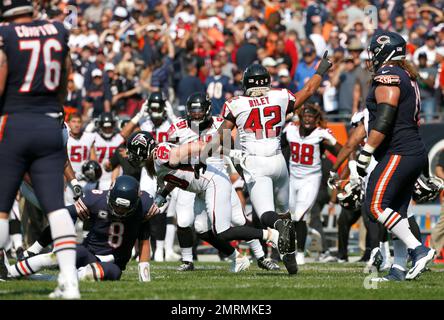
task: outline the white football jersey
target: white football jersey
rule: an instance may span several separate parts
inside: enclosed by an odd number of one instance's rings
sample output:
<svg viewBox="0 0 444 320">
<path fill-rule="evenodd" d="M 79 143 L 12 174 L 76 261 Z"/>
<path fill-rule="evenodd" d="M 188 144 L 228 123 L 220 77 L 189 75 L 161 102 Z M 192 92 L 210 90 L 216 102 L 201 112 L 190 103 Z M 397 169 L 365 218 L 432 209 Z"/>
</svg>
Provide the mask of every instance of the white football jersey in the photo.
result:
<svg viewBox="0 0 444 320">
<path fill-rule="evenodd" d="M 81 172 L 81 168 L 83 164 L 90 159 L 91 149 L 94 143 L 96 136 L 92 133 L 85 132 L 77 139 L 69 134 L 67 146 L 68 157 L 71 163 L 74 172 L 79 173 Z"/>
<path fill-rule="evenodd" d="M 168 141 L 168 129 L 169 129 L 171 125 L 171 121 L 168 119 L 163 122 L 159 127 L 156 127 L 151 120 L 152 119 L 147 119 L 141 123 L 140 128 L 142 131 L 146 131 L 150 133 L 153 137 L 157 143 L 166 142 Z"/>
<path fill-rule="evenodd" d="M 105 190 L 109 189 L 111 182 L 112 172 L 106 172 L 104 165 L 107 160 L 109 161 L 113 154 L 124 141 L 124 139 L 119 133 L 114 135 L 111 139 L 104 139 L 99 133 L 95 133 L 95 150 L 98 161 L 102 168 L 102 176 L 100 179 L 100 183 L 99 187 L 101 190 Z"/>
<path fill-rule="evenodd" d="M 176 143 L 179 145 L 186 143 L 198 141 L 209 142 L 216 133 L 218 129 L 224 120 L 223 118 L 219 117 L 213 116 L 213 122 L 211 126 L 207 129 L 202 131 L 200 135 L 195 131 L 190 128 L 187 119 L 179 119 L 172 123 L 168 131 L 168 137 L 170 142 Z M 224 170 L 224 161 L 222 157 L 219 156 L 215 157 L 209 157 L 206 163 L 214 166 L 221 170 Z"/>
<path fill-rule="evenodd" d="M 210 182 L 212 177 L 217 170 L 211 166 L 208 166 L 206 172 L 200 175 L 199 179 L 195 179 L 193 167 L 188 164 L 182 164 L 175 168 L 169 167 L 170 152 L 175 146 L 170 143 L 160 143 L 156 148 L 156 153 L 154 161 L 154 168 L 156 173 L 158 185 L 163 185 L 168 182 L 175 184 L 178 187 L 184 190 L 196 193 L 200 193 L 206 190 L 207 186 Z"/>
<path fill-rule="evenodd" d="M 321 156 L 320 145 L 323 140 L 328 140 L 333 146 L 337 142 L 330 129 L 324 129 L 319 127 L 312 131 L 309 136 L 301 137 L 299 130 L 299 126 L 293 123 L 289 123 L 284 130 L 284 132 L 289 143 L 291 152 L 290 161 L 290 176 L 301 179 L 309 175 L 318 174 L 322 174 L 321 169 Z"/>
<path fill-rule="evenodd" d="M 281 150 L 280 141 L 280 135 L 284 125 L 288 107 L 296 101 L 293 94 L 286 89 L 271 89 L 266 95 L 259 97 L 238 96 L 231 99 L 224 104 L 223 114 L 225 118 L 234 118 L 235 123 L 239 131 L 240 143 L 243 152 L 251 155 L 264 156 L 270 156 L 278 154 Z"/>
</svg>

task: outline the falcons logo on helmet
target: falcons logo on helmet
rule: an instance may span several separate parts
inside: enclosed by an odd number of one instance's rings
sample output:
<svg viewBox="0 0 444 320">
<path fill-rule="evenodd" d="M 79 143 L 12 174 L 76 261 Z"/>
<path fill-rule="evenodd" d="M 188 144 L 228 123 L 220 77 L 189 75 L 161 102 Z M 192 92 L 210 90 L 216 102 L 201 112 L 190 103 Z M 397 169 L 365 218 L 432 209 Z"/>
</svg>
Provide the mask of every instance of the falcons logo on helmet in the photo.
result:
<svg viewBox="0 0 444 320">
<path fill-rule="evenodd" d="M 147 147 L 148 145 L 148 143 L 143 134 L 138 134 L 133 138 L 132 143 L 134 146 L 143 145 L 141 146 Z"/>
</svg>

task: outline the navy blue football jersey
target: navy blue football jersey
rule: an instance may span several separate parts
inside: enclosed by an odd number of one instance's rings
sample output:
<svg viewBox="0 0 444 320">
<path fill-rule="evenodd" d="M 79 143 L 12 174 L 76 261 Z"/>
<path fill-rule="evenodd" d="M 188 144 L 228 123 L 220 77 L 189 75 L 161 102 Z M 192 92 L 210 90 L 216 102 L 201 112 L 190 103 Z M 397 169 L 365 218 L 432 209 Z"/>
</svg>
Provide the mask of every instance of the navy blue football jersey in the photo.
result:
<svg viewBox="0 0 444 320">
<path fill-rule="evenodd" d="M 391 132 L 387 134 L 384 140 L 374 153 L 375 158 L 379 161 L 385 154 L 408 155 L 419 155 L 425 153 L 425 147 L 419 134 L 420 95 L 417 83 L 410 78 L 408 73 L 401 67 L 394 65 L 386 65 L 379 69 L 373 78 L 372 85 L 366 100 L 367 108 L 369 112 L 369 131 L 374 128 L 376 119 L 377 105 L 375 95 L 375 91 L 378 85 L 391 86 L 398 86 L 400 89 L 400 96 L 397 108 L 396 118 Z"/>
<path fill-rule="evenodd" d="M 0 24 L 0 49 L 4 51 L 8 60 L 8 75 L 5 90 L 3 97 L 1 114 L 24 113 L 47 113 L 62 112 L 62 107 L 57 97 L 61 81 L 62 69 L 69 51 L 68 44 L 69 33 L 62 23 L 43 20 L 37 20 L 32 22 L 23 24 L 7 23 Z"/>
<path fill-rule="evenodd" d="M 206 91 L 211 100 L 212 106 L 212 115 L 217 116 L 221 114 L 222 108 L 225 102 L 225 96 L 227 92 L 233 92 L 230 80 L 227 76 L 223 75 L 218 76 L 209 76 L 206 80 L 205 87 L 206 85 Z"/>
<path fill-rule="evenodd" d="M 90 231 L 82 244 L 95 255 L 106 255 L 113 254 L 116 263 L 123 271 L 131 256 L 131 252 L 136 240 L 144 240 L 149 238 L 149 224 L 143 220 L 153 202 L 152 196 L 145 192 L 142 193 L 138 207 L 130 216 L 123 220 L 112 217 L 108 207 L 107 196 L 109 191 L 93 190 L 88 192 L 76 203 L 77 210 L 79 217 L 87 211 L 91 225 Z M 72 206 L 68 211 L 72 211 Z"/>
</svg>

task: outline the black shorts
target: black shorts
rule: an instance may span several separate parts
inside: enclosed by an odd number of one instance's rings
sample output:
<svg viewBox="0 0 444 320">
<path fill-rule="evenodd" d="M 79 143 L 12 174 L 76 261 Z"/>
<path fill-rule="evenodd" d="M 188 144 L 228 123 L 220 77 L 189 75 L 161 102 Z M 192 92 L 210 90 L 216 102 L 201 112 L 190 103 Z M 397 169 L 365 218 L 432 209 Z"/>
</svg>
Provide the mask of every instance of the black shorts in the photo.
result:
<svg viewBox="0 0 444 320">
<path fill-rule="evenodd" d="M 66 160 L 66 150 L 63 143 L 62 130 L 59 120 L 40 114 L 13 114 L 11 115 L 4 115 L 0 119 L 0 212 L 9 212 L 20 185 L 26 172 L 30 174 L 33 188 L 44 212 L 48 213 L 64 207 L 64 167 Z"/>
</svg>

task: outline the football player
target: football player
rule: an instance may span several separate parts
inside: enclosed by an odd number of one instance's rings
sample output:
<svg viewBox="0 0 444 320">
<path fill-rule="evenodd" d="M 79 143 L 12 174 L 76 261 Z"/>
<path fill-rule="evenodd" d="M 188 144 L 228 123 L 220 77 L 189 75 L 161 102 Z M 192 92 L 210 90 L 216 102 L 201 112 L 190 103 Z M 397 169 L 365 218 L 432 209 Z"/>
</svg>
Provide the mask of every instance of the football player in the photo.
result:
<svg viewBox="0 0 444 320">
<path fill-rule="evenodd" d="M 341 146 L 332 134 L 330 130 L 326 129 L 319 105 L 307 104 L 301 108 L 299 113 L 300 125 L 295 122 L 289 123 L 284 130 L 284 142 L 289 145 L 291 154 L 289 163 L 290 175 L 290 183 L 289 206 L 291 215 L 295 225 L 297 240 L 297 252 L 296 259 L 298 264 L 305 264 L 304 254 L 307 235 L 307 225 L 306 223 L 307 215 L 314 203 L 318 193 L 322 177 L 321 164 L 321 157 L 325 148 L 335 155 L 339 152 Z"/>
<path fill-rule="evenodd" d="M 223 121 L 220 117 L 212 116 L 212 103 L 209 97 L 204 93 L 197 92 L 189 96 L 186 102 L 186 108 L 187 112 L 186 119 L 177 119 L 171 126 L 168 132 L 169 141 L 176 144 L 181 145 L 195 141 L 209 141 L 216 132 Z M 168 208 L 168 215 L 172 211 L 171 217 L 177 216 L 178 232 L 178 238 L 181 249 L 183 263 L 178 270 L 183 271 L 194 270 L 192 251 L 193 239 L 192 226 L 195 220 L 194 193 L 179 189 L 172 194 L 171 201 Z M 256 238 L 248 242 L 257 260 L 260 267 L 267 270 L 277 270 L 280 268 L 271 260 L 266 258 L 260 243 Z M 232 213 L 233 215 L 232 219 L 233 225 L 244 225 L 246 221 L 240 200 L 233 188 L 231 196 Z M 224 161 L 226 158 L 219 156 L 215 156 L 207 161 L 227 175 L 226 165 Z M 200 234 L 200 237 L 212 244 L 212 235 L 206 235 Z M 211 238 L 209 242 L 206 238 Z"/>
<path fill-rule="evenodd" d="M 34 9 L 30 0 L 1 1 L 1 12 L 4 22 L 0 26 L 0 98 L 2 102 L 0 114 L 0 172 L 0 232 L 0 260 L 4 259 L 3 250 L 9 235 L 8 216 L 25 172 L 29 172 L 43 211 L 47 214 L 54 242 L 55 252 L 60 269 L 57 289 L 49 296 L 55 298 L 80 299 L 75 261 L 75 231 L 74 226 L 64 205 L 64 181 L 63 176 L 66 154 L 62 139 L 62 105 L 66 95 L 66 84 L 71 65 L 69 57 L 68 32 L 61 22 L 33 19 Z"/>
<path fill-rule="evenodd" d="M 290 238 L 284 241 L 290 245 L 281 251 L 284 255 L 283 260 L 290 274 L 297 269 L 295 254 L 294 225 L 282 218 L 279 214 L 287 214 L 289 194 L 288 169 L 280 147 L 280 138 L 287 114 L 296 110 L 311 96 L 312 96 L 320 85 L 323 76 L 332 65 L 325 52 L 315 74 L 305 85 L 302 90 L 294 94 L 285 89 L 270 89 L 271 82 L 270 75 L 266 68 L 258 64 L 253 64 L 245 70 L 243 78 L 244 95 L 232 98 L 224 104 L 224 121 L 218 130 L 218 135 L 203 149 L 203 153 L 200 158 L 201 163 L 194 167 L 198 172 L 201 167 L 205 168 L 206 158 L 224 142 L 224 134 L 226 139 L 231 138 L 231 131 L 236 126 L 239 133 L 241 148 L 244 156 L 241 163 L 251 202 L 263 225 L 278 230 L 281 235 L 287 234 Z"/>
<path fill-rule="evenodd" d="M 141 131 L 128 138 L 127 145 L 129 162 L 136 166 L 144 166 L 151 176 L 156 176 L 158 184 L 162 187 L 156 196 L 150 215 L 158 214 L 160 209 L 166 202 L 166 198 L 176 187 L 196 194 L 195 202 L 196 210 L 196 220 L 195 225 L 197 233 L 206 233 L 211 230 L 221 241 L 263 239 L 270 242 L 281 250 L 288 247 L 289 234 L 280 235 L 277 230 L 269 228 L 265 230 L 257 229 L 247 226 L 241 226 L 231 227 L 232 217 L 231 197 L 233 190 L 230 180 L 224 172 L 210 165 L 204 174 L 197 176 L 190 163 L 190 157 L 198 156 L 204 143 L 200 142 L 190 142 L 177 147 L 169 143 L 161 143 L 157 145 L 149 133 Z M 237 272 L 247 269 L 250 263 L 247 257 L 241 255 L 232 246 L 229 257 L 232 261 L 231 272 Z"/>
<path fill-rule="evenodd" d="M 417 81 L 418 76 L 414 68 L 406 62 L 406 42 L 399 34 L 387 31 L 374 33 L 369 46 L 369 52 L 371 59 L 371 66 L 374 73 L 370 90 L 365 103 L 370 114 L 368 139 L 357 160 L 358 173 L 364 177 L 372 156 L 379 162 L 370 175 L 366 192 L 366 203 L 367 213 L 404 242 L 412 259 L 412 268 L 407 272 L 406 279 L 411 280 L 417 277 L 426 269 L 427 265 L 435 257 L 435 250 L 425 247 L 414 235 L 410 229 L 407 217 L 407 211 L 413 191 L 415 182 L 423 170 L 428 164 L 427 152 L 419 134 L 418 128 L 420 109 L 420 99 Z"/>
<path fill-rule="evenodd" d="M 139 190 L 139 182 L 131 176 L 119 176 L 109 191 L 93 190 L 88 192 L 73 205 L 67 207 L 73 219 L 79 218 L 83 220 L 89 219 L 91 223 L 91 230 L 83 243 L 76 246 L 76 266 L 78 270 L 78 279 L 83 280 L 92 280 L 96 281 L 109 280 L 119 280 L 131 256 L 131 251 L 136 240 L 142 241 L 146 239 L 147 230 L 146 215 L 153 202 L 152 196 Z M 37 272 L 43 268 L 56 265 L 54 252 L 32 256 L 12 266 L 8 266 L 9 276 L 13 278 L 30 275 Z M 140 259 L 139 267 L 145 279 L 149 279 L 149 265 L 147 259 Z M 44 237 L 50 238 L 49 229 L 42 232 Z M 47 244 L 51 241 L 39 240 Z M 62 242 L 62 246 L 67 246 Z"/>
</svg>

